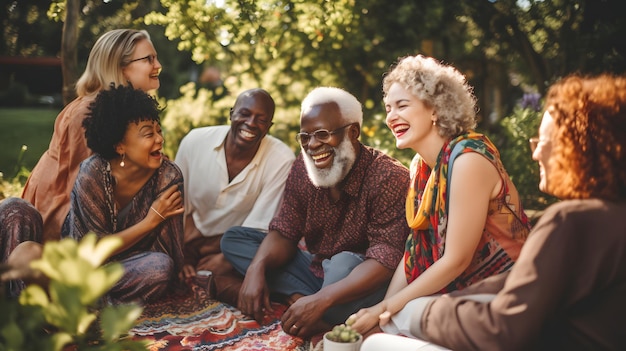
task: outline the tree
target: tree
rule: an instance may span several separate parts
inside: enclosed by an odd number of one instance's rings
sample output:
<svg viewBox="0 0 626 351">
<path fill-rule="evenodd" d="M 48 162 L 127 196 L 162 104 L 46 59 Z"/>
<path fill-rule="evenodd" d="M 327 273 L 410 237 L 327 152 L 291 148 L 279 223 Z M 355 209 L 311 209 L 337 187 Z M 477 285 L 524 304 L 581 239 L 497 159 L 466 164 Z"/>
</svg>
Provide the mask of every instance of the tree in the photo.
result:
<svg viewBox="0 0 626 351">
<path fill-rule="evenodd" d="M 61 57 L 62 59 L 63 85 L 62 93 L 64 105 L 76 98 L 75 88 L 74 88 L 77 77 L 76 66 L 77 68 L 77 51 L 79 12 L 79 0 L 66 0 L 66 14 L 63 28 Z"/>
<path fill-rule="evenodd" d="M 72 36 L 74 41 L 63 46 L 61 54 L 63 59 L 64 85 L 65 103 L 69 102 L 74 94 L 75 82 L 85 66 L 89 52 L 94 43 L 101 35 L 110 30 L 118 28 L 127 28 L 146 29 L 150 32 L 152 41 L 157 49 L 160 59 L 165 63 L 161 78 L 162 85 L 159 94 L 171 98 L 178 96 L 178 87 L 187 82 L 184 77 L 180 77 L 181 72 L 186 71 L 191 61 L 187 55 L 181 55 L 163 35 L 160 29 L 147 27 L 143 22 L 143 16 L 149 12 L 163 10 L 158 0 L 141 1 L 141 7 L 138 0 L 128 1 L 76 0 L 53 0 L 49 6 L 48 16 L 52 21 L 64 23 L 63 40 L 69 40 Z M 73 55 L 77 55 L 77 59 L 72 60 Z"/>
<path fill-rule="evenodd" d="M 626 33 L 626 24 L 620 18 L 621 1 L 617 0 L 547 0 L 543 1 L 535 0 L 522 1 L 514 0 L 491 0 L 464 3 L 463 8 L 477 33 L 476 37 L 482 40 L 481 46 L 489 59 L 510 63 L 510 70 L 518 72 L 524 81 L 542 93 L 554 80 L 573 72 L 588 73 L 612 72 L 621 73 L 626 72 L 626 47 L 621 39 Z"/>
<path fill-rule="evenodd" d="M 15 56 L 40 56 L 47 55 L 54 56 L 60 52 L 60 41 L 55 38 L 60 38 L 62 28 L 58 23 L 51 22 L 47 19 L 46 12 L 49 6 L 39 1 L 20 1 L 14 0 L 12 1 L 4 1 L 0 7 L 0 22 L 2 26 L 0 46 L 0 55 Z"/>
</svg>

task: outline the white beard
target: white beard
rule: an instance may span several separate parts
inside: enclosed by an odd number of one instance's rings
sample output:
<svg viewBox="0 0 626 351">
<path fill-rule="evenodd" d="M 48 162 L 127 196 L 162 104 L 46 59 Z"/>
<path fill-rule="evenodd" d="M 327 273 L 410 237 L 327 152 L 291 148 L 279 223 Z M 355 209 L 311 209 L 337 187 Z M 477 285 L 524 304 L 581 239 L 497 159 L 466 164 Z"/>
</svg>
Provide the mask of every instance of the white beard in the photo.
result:
<svg viewBox="0 0 626 351">
<path fill-rule="evenodd" d="M 312 158 L 307 152 L 303 152 L 303 158 L 309 179 L 317 187 L 324 188 L 328 188 L 336 185 L 344 179 L 351 169 L 356 159 L 356 152 L 349 138 L 345 138 L 337 147 L 333 147 L 334 155 L 333 164 L 328 168 L 320 169 L 316 167 Z"/>
</svg>

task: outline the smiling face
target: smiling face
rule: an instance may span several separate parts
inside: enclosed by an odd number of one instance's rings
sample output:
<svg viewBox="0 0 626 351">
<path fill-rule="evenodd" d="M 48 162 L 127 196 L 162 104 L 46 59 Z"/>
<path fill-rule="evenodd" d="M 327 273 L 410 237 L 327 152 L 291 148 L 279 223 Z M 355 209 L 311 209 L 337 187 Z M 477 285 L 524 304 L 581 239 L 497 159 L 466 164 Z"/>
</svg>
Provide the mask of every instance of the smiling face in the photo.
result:
<svg viewBox="0 0 626 351">
<path fill-rule="evenodd" d="M 384 99 L 385 106 L 387 114 L 386 123 L 396 138 L 396 146 L 400 149 L 410 148 L 417 151 L 422 143 L 432 134 L 437 132 L 437 128 L 432 124 L 436 117 L 432 115 L 434 110 L 426 105 L 402 86 L 398 83 L 394 83 L 389 89 Z"/>
<path fill-rule="evenodd" d="M 313 184 L 319 187 L 331 187 L 336 185 L 344 179 L 352 167 L 356 159 L 356 148 L 352 139 L 354 124 L 343 129 L 346 125 L 337 103 L 326 103 L 312 106 L 303 111 L 301 117 L 301 132 L 311 134 L 319 130 L 338 131 L 331 134 L 329 139 L 325 143 L 312 136 L 307 143 L 302 144 L 303 157 L 308 174 Z"/>
<path fill-rule="evenodd" d="M 274 104 L 270 97 L 265 93 L 259 91 L 255 92 L 247 92 L 240 95 L 231 111 L 230 119 L 231 121 L 230 136 L 236 147 L 242 150 L 248 150 L 252 149 L 257 150 L 260 144 L 272 125 L 274 109 Z"/>
<path fill-rule="evenodd" d="M 532 155 L 533 160 L 538 162 L 540 170 L 540 179 L 539 188 L 543 193 L 552 194 L 550 190 L 550 181 L 549 183 L 551 168 L 550 162 L 552 157 L 553 144 L 552 140 L 555 128 L 554 120 L 551 114 L 547 110 L 543 116 L 539 129 L 539 141 Z"/>
<path fill-rule="evenodd" d="M 148 91 L 158 89 L 160 85 L 159 75 L 162 67 L 157 57 L 156 51 L 152 43 L 146 39 L 138 41 L 130 61 L 122 70 L 125 78 L 132 84 L 135 89 L 139 89 L 147 92 Z"/>
<path fill-rule="evenodd" d="M 162 133 L 161 126 L 155 121 L 141 121 L 137 123 L 131 122 L 127 128 L 123 140 L 116 148 L 118 153 L 124 156 L 125 167 L 131 167 L 135 166 L 139 168 L 148 169 L 155 169 L 159 168 L 163 160 L 163 156 L 162 151 L 164 140 Z"/>
</svg>

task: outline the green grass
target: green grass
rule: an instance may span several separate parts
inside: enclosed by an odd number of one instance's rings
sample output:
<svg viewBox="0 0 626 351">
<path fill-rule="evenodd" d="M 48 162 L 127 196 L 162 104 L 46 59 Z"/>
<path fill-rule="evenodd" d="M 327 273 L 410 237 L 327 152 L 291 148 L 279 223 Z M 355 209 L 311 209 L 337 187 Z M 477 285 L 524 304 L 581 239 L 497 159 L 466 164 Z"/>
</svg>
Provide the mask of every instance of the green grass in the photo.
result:
<svg viewBox="0 0 626 351">
<path fill-rule="evenodd" d="M 0 172 L 4 173 L 4 178 L 7 179 L 15 176 L 18 159 L 22 145 L 26 145 L 27 149 L 23 156 L 22 165 L 31 170 L 48 147 L 53 131 L 55 118 L 60 111 L 60 108 L 0 108 Z"/>
</svg>

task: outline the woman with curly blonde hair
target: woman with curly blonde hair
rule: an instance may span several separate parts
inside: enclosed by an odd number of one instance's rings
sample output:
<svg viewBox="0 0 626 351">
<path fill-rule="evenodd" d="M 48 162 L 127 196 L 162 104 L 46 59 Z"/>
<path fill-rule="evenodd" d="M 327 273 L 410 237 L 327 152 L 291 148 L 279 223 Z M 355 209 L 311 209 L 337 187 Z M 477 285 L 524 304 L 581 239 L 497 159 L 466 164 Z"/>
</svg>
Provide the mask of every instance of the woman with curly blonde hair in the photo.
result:
<svg viewBox="0 0 626 351">
<path fill-rule="evenodd" d="M 538 161 L 540 169 L 540 190 L 564 200 L 549 207 L 533 229 L 515 265 L 510 272 L 492 277 L 463 290 L 437 297 L 424 297 L 416 300 L 408 335 L 456 350 L 626 350 L 624 331 L 626 312 L 626 216 L 626 77 L 604 74 L 595 77 L 569 76 L 550 87 L 546 100 L 546 109 L 539 130 L 539 136 L 530 140 L 534 160 Z M 362 351 L 385 349 L 414 350 L 425 345 L 424 341 L 377 333 L 363 343 Z"/>
<path fill-rule="evenodd" d="M 464 76 L 455 68 L 428 57 L 419 55 L 402 58 L 384 78 L 383 87 L 388 126 L 395 136 L 397 148 L 410 148 L 416 152 L 411 167 L 411 181 L 406 203 L 406 218 L 412 230 L 406 241 L 404 257 L 400 262 L 391 281 L 384 300 L 375 306 L 357 312 L 353 327 L 362 333 L 372 332 L 379 325 L 385 332 L 405 334 L 411 307 L 411 301 L 422 296 L 462 289 L 484 278 L 507 271 L 512 267 L 530 230 L 529 222 L 525 214 L 517 191 L 503 166 L 496 148 L 486 136 L 472 130 L 476 125 L 476 99 Z"/>
</svg>

